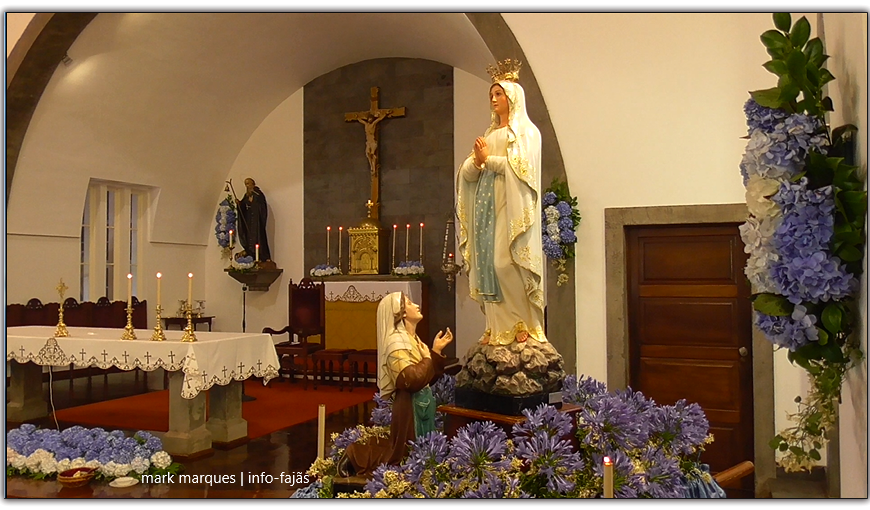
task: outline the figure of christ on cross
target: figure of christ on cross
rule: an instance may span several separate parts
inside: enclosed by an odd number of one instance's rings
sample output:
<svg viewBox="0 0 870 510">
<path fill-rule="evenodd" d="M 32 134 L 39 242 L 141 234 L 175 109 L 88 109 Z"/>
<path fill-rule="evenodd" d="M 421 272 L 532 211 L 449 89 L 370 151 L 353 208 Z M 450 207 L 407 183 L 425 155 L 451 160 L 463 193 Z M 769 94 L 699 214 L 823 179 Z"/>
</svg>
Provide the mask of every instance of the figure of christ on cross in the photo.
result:
<svg viewBox="0 0 870 510">
<path fill-rule="evenodd" d="M 405 116 L 405 107 L 381 109 L 378 104 L 379 87 L 371 87 L 371 108 L 367 111 L 345 113 L 345 122 L 358 122 L 364 125 L 366 137 L 366 156 L 370 165 L 371 188 L 372 197 L 370 201 L 374 206 L 370 217 L 375 219 L 379 218 L 379 165 L 378 142 L 378 124 L 386 118 Z"/>
</svg>

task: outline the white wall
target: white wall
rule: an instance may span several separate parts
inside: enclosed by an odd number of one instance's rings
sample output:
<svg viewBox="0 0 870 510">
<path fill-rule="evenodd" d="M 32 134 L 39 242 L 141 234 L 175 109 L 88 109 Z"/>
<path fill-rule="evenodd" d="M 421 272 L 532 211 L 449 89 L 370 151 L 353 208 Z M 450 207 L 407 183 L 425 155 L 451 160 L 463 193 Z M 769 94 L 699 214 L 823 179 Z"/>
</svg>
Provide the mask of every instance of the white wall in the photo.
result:
<svg viewBox="0 0 870 510">
<path fill-rule="evenodd" d="M 245 299 L 245 332 L 260 332 L 265 327 L 280 329 L 288 324 L 287 296 L 289 279 L 298 282 L 304 276 L 303 257 L 304 252 L 302 223 L 303 213 L 303 137 L 302 128 L 303 106 L 303 89 L 299 89 L 272 112 L 254 132 L 239 154 L 229 174 L 237 193 L 244 193 L 243 179 L 252 176 L 265 195 L 269 208 L 267 235 L 273 259 L 284 273 L 273 283 L 268 291 L 247 292 Z M 214 328 L 220 331 L 241 331 L 243 303 L 241 284 L 222 271 L 229 263 L 222 259 L 215 237 L 211 234 L 205 256 L 207 277 L 206 298 L 206 311 L 216 316 Z M 216 213 L 218 203 L 227 195 L 221 191 L 215 195 L 214 208 Z M 286 336 L 274 338 L 276 342 L 287 340 Z"/>
<path fill-rule="evenodd" d="M 834 103 L 835 111 L 830 115 L 829 122 L 832 128 L 849 122 L 859 128 L 857 162 L 866 179 L 868 129 L 867 112 L 867 14 L 824 13 L 825 52 L 831 56 L 826 65 L 837 79 L 829 84 L 828 92 Z M 841 497 L 867 498 L 867 365 L 866 357 L 858 367 L 847 374 L 840 409 L 840 459 Z M 864 275 L 861 279 L 861 288 L 865 289 L 857 304 L 857 308 L 863 311 L 855 334 L 860 338 L 862 352 L 867 353 L 867 261 L 865 248 Z"/>
</svg>

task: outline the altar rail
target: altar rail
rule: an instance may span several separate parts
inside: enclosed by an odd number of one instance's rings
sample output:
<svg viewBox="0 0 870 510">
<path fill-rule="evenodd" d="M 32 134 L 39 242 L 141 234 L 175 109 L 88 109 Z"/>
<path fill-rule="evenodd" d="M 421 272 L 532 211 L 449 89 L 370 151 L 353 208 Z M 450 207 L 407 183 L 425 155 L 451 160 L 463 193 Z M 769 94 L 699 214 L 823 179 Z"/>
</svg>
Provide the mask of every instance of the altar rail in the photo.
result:
<svg viewBox="0 0 870 510">
<path fill-rule="evenodd" d="M 105 297 L 100 297 L 96 303 L 87 301 L 79 303 L 75 298 L 70 297 L 64 300 L 64 322 L 67 326 L 80 327 L 125 328 L 127 321 L 126 308 L 128 304 L 124 301 L 117 301 L 111 302 Z M 8 304 L 6 312 L 6 327 L 41 325 L 50 326 L 57 325 L 59 316 L 58 312 L 59 304 L 55 302 L 43 304 L 38 298 L 32 298 L 25 304 Z M 132 324 L 135 329 L 147 329 L 147 300 L 139 301 L 134 295 L 132 299 L 133 303 Z"/>
</svg>

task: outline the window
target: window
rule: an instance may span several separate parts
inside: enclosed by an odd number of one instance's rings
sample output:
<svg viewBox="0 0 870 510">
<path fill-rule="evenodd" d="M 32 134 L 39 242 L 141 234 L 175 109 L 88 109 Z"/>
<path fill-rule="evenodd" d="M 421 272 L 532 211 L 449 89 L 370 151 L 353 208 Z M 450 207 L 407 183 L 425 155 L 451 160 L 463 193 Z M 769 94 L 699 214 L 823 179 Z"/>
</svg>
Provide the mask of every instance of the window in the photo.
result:
<svg viewBox="0 0 870 510">
<path fill-rule="evenodd" d="M 126 273 L 133 273 L 133 295 L 137 295 L 141 269 L 142 250 L 148 193 L 146 189 L 129 185 L 92 180 L 86 196 L 82 220 L 81 243 L 81 261 L 80 284 L 82 301 L 94 301 L 105 295 L 110 301 L 126 299 Z"/>
</svg>

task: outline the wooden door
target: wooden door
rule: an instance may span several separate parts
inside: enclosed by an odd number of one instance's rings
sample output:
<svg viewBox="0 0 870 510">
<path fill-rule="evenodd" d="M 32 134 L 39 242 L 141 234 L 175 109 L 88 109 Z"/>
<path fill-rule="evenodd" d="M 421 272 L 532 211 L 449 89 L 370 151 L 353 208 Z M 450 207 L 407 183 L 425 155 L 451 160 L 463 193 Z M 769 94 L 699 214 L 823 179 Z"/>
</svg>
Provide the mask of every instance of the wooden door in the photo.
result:
<svg viewBox="0 0 870 510">
<path fill-rule="evenodd" d="M 714 439 L 700 459 L 710 465 L 713 473 L 754 458 L 750 289 L 743 272 L 746 257 L 736 224 L 706 225 L 651 226 L 630 227 L 626 230 L 629 297 L 630 385 L 661 405 L 670 405 L 681 399 L 700 404 L 706 413 Z M 749 475 L 728 491 L 730 497 L 753 497 L 753 477 Z"/>
</svg>

